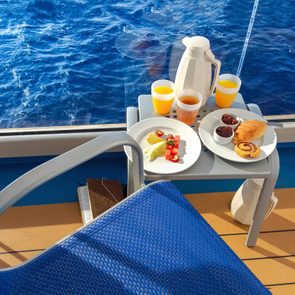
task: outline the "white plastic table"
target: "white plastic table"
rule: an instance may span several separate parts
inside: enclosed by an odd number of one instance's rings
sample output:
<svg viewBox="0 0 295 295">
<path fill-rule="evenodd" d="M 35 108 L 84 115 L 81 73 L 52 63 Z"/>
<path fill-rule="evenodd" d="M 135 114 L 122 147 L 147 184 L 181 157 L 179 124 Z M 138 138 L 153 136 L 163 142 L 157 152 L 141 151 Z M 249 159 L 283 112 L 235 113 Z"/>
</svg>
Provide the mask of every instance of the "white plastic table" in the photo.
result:
<svg viewBox="0 0 295 295">
<path fill-rule="evenodd" d="M 221 158 L 202 146 L 201 155 L 195 164 L 188 169 L 179 173 L 164 175 L 145 172 L 144 177 L 146 181 L 153 181 L 161 179 L 178 180 L 218 179 L 232 179 L 263 178 L 264 180 L 251 225 L 247 236 L 246 243 L 247 246 L 255 246 L 259 232 L 277 180 L 279 171 L 279 157 L 276 149 L 268 158 L 257 162 L 247 163 L 238 163 L 226 160 Z M 138 99 L 138 108 L 132 107 L 127 108 L 127 129 L 140 120 L 160 115 L 154 113 L 150 95 L 140 95 Z M 201 109 L 197 118 L 196 125 L 192 127 L 197 131 L 199 121 L 208 113 L 217 109 L 215 105 L 215 96 L 210 96 L 206 105 Z M 250 104 L 246 105 L 241 94 L 238 95 L 232 107 L 235 108 L 247 109 L 261 115 L 260 110 L 257 105 Z M 134 181 L 133 176 L 135 172 L 133 166 L 132 161 L 128 160 L 128 191 L 131 192 L 135 189 L 132 188 Z M 175 110 L 173 109 L 168 117 L 175 117 Z"/>
</svg>

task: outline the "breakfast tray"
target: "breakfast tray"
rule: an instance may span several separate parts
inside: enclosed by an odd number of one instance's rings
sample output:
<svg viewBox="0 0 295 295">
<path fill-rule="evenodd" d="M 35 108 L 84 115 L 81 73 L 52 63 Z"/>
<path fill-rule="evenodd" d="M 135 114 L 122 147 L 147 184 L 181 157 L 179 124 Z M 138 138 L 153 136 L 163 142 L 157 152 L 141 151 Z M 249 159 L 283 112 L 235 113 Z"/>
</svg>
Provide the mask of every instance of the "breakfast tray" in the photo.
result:
<svg viewBox="0 0 295 295">
<path fill-rule="evenodd" d="M 263 160 L 246 164 L 234 162 L 224 159 L 211 152 L 202 144 L 201 154 L 197 162 L 190 168 L 182 172 L 171 175 L 156 174 L 147 172 L 145 172 L 145 178 L 150 181 L 159 179 L 189 180 L 198 179 L 232 179 L 255 178 L 263 178 L 271 173 L 270 167 L 267 159 L 263 159 Z M 127 111 L 127 122 L 132 122 L 132 124 L 128 124 L 129 128 L 138 121 L 141 121 L 153 117 L 161 117 L 154 112 L 151 95 L 140 95 L 138 98 L 138 103 L 137 116 L 131 110 L 135 108 L 129 108 Z M 192 128 L 198 133 L 199 122 L 208 114 L 217 109 L 218 109 L 215 104 L 215 94 L 209 97 L 205 107 L 201 108 L 198 116 Z M 247 106 L 244 102 L 242 95 L 239 92 L 232 107 L 240 109 L 247 110 Z M 174 107 L 167 117 L 173 118 L 176 115 Z"/>
</svg>

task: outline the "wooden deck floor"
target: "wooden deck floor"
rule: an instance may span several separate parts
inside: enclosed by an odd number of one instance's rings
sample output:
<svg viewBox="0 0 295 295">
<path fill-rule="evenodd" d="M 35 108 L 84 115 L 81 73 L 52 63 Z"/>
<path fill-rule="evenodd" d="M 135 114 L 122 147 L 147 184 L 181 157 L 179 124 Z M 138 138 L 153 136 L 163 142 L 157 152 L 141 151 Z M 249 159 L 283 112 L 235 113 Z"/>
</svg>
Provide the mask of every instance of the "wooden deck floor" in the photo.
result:
<svg viewBox="0 0 295 295">
<path fill-rule="evenodd" d="M 279 201 L 278 206 L 272 214 L 264 223 L 256 247 L 248 248 L 244 244 L 248 228 L 233 220 L 229 210 L 230 202 L 233 196 L 233 192 L 188 195 L 187 198 L 224 240 L 273 294 L 291 295 L 295 294 L 295 188 L 290 189 L 279 189 L 275 191 Z M 36 255 L 59 240 L 70 234 L 82 225 L 78 203 L 68 203 L 55 205 L 18 207 L 10 208 L 4 215 L 0 216 L 0 268 L 17 265 Z"/>
<path fill-rule="evenodd" d="M 265 220 L 256 246 L 251 248 L 244 245 L 248 229 L 248 226 L 243 225 L 233 219 L 230 212 L 230 203 L 234 193 L 217 193 L 187 196 L 192 205 L 196 208 L 221 237 L 242 260 L 270 291 L 274 294 L 289 295 L 295 295 L 295 188 L 291 189 L 278 189 L 275 193 L 279 200 L 277 207 L 268 219 Z"/>
</svg>

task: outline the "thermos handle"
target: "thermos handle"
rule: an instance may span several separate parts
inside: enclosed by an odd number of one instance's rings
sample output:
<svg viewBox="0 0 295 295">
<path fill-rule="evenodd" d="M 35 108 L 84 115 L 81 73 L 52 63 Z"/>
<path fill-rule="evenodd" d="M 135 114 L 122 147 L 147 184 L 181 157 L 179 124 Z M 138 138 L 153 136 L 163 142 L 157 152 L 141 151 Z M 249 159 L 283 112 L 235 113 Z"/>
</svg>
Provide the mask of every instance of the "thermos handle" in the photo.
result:
<svg viewBox="0 0 295 295">
<path fill-rule="evenodd" d="M 272 195 L 271 200 L 271 202 L 268 210 L 265 215 L 265 219 L 268 217 L 276 206 L 278 202 L 278 198 L 276 196 Z"/>
<path fill-rule="evenodd" d="M 220 61 L 216 59 L 214 55 L 210 49 L 209 49 L 205 51 L 205 55 L 208 61 L 209 60 L 214 66 L 214 76 L 213 81 L 211 85 L 211 87 L 209 91 L 208 96 L 210 96 L 213 92 L 215 88 L 218 76 L 219 76 L 221 66 L 221 62 Z"/>
</svg>

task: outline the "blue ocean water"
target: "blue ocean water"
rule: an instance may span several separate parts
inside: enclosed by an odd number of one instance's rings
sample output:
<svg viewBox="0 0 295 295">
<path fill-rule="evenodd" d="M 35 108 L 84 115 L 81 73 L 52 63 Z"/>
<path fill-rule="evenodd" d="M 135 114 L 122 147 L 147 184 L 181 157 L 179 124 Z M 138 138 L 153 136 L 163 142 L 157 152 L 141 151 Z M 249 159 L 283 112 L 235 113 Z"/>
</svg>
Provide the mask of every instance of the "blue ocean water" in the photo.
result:
<svg viewBox="0 0 295 295">
<path fill-rule="evenodd" d="M 161 78 L 174 78 L 178 62 L 184 49 L 180 40 L 185 36 L 202 35 L 209 38 L 213 52 L 222 63 L 221 71 L 236 73 L 253 5 L 253 0 L 242 1 L 236 0 L 198 0 L 194 1 L 184 0 L 95 1 L 85 0 L 0 0 L 0 128 L 108 123 L 125 122 L 125 110 L 127 106 L 136 105 L 138 95 L 150 93 L 150 84 L 155 80 Z M 242 83 L 241 91 L 246 101 L 258 103 L 264 114 L 295 114 L 294 90 L 292 86 L 295 69 L 295 11 L 291 0 L 275 2 L 269 0 L 260 2 L 252 34 L 241 75 Z"/>
</svg>

